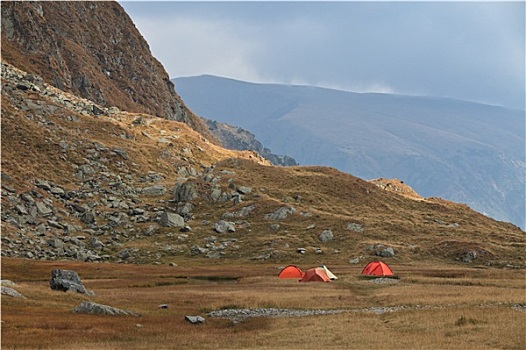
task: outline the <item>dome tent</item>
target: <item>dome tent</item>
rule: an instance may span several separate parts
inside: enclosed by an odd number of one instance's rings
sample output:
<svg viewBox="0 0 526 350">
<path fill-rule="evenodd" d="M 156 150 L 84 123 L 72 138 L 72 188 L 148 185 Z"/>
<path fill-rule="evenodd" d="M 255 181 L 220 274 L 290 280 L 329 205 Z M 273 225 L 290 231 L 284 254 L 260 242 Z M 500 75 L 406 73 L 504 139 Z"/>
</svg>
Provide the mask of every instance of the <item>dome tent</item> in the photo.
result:
<svg viewBox="0 0 526 350">
<path fill-rule="evenodd" d="M 294 265 L 289 265 L 284 268 L 281 271 L 278 276 L 278 278 L 284 279 L 291 278 L 302 278 L 304 274 L 304 273 L 301 269 Z"/>
<path fill-rule="evenodd" d="M 313 268 L 306 271 L 300 282 L 331 282 L 331 280 L 326 274 L 324 269 L 320 268 Z"/>
<path fill-rule="evenodd" d="M 362 275 L 377 276 L 394 276 L 394 274 L 390 267 L 386 264 L 381 261 L 373 261 L 366 265 L 365 267 L 362 271 Z"/>
</svg>

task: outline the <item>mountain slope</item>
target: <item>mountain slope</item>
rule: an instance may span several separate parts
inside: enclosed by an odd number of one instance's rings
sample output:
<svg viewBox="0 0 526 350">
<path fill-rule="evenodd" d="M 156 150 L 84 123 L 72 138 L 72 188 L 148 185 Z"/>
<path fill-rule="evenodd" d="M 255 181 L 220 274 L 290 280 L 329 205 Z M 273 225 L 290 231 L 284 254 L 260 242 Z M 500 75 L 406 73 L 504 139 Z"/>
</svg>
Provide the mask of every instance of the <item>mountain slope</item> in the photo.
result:
<svg viewBox="0 0 526 350">
<path fill-rule="evenodd" d="M 34 76 L 2 64 L 2 256 L 38 259 L 68 259 L 84 261 L 116 261 L 134 263 L 184 263 L 185 259 L 260 260 L 317 262 L 321 253 L 325 262 L 345 263 L 350 259 L 378 256 L 394 257 L 399 262 L 426 259 L 449 262 L 455 261 L 502 266 L 523 266 L 523 232 L 512 225 L 492 220 L 464 206 L 436 198 L 423 199 L 398 181 L 377 180 L 376 185 L 328 167 L 275 167 L 252 153 L 226 150 L 209 142 L 185 124 L 143 114 L 131 113 L 95 105 L 89 101 L 61 91 L 46 84 L 33 85 Z"/>
<path fill-rule="evenodd" d="M 204 123 L 189 110 L 176 93 L 163 66 L 152 56 L 148 45 L 122 7 L 116 2 L 77 2 L 73 1 L 27 2 L 9 2 L 2 2 L 2 61 L 13 64 L 27 72 L 41 76 L 45 81 L 60 89 L 91 100 L 102 106 L 114 106 L 127 111 L 146 113 L 173 120 L 182 121 L 212 139 Z"/>
<path fill-rule="evenodd" d="M 524 181 L 525 161 L 524 112 L 486 105 L 448 99 L 380 94 L 360 94 L 312 87 L 269 84 L 254 84 L 211 76 L 175 78 L 177 89 L 186 102 L 195 112 L 204 117 L 240 126 L 254 133 L 261 142 L 276 152 L 292 156 L 301 164 L 315 164 L 332 166 L 365 179 L 381 177 L 402 179 L 423 196 L 438 196 L 466 204 L 493 217 L 525 227 Z"/>
<path fill-rule="evenodd" d="M 186 264 L 189 258 L 206 265 L 212 261 L 226 264 L 268 260 L 274 263 L 302 262 L 312 264 L 321 261 L 341 264 L 381 256 L 399 262 L 430 260 L 442 263 L 524 267 L 524 232 L 511 224 L 496 221 L 461 205 L 437 198 L 423 198 L 400 181 L 380 179 L 369 182 L 329 167 L 274 167 L 254 152 L 228 150 L 211 142 L 185 123 L 143 113 L 131 112 L 84 98 L 52 86 L 50 79 L 56 67 L 39 65 L 45 77 L 19 69 L 2 61 L 1 80 L 2 197 L 1 202 L 2 256 L 44 260 L 107 261 L 142 264 Z M 90 28 L 110 25 L 95 15 L 82 35 L 90 36 Z M 31 56 L 30 47 L 20 46 L 9 53 L 21 57 Z M 28 10 L 28 23 L 39 24 L 41 13 Z M 52 32 L 42 31 L 42 42 L 55 43 Z M 139 80 L 151 76 L 147 69 L 135 71 Z M 57 55 L 62 56 L 69 52 L 65 46 L 57 45 Z M 78 2 L 79 10 L 94 5 L 88 2 Z M 122 46 L 122 52 L 135 52 L 133 46 Z M 38 6 L 38 3 L 24 3 L 18 6 Z M 96 41 L 99 34 L 95 29 L 91 40 Z M 93 83 L 103 87 L 104 80 Z M 77 22 L 81 17 L 71 16 Z"/>
</svg>

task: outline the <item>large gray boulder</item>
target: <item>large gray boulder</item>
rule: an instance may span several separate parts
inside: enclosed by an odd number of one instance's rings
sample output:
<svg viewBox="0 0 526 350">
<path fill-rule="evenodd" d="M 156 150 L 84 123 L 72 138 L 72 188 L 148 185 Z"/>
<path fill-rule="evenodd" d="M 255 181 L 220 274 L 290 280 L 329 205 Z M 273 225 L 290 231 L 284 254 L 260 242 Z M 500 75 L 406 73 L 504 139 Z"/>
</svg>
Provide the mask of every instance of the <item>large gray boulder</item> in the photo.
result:
<svg viewBox="0 0 526 350">
<path fill-rule="evenodd" d="M 231 232 L 235 232 L 235 223 L 222 220 L 219 221 L 219 222 L 214 225 L 214 230 L 219 233 Z"/>
<path fill-rule="evenodd" d="M 179 183 L 175 185 L 174 190 L 173 188 L 174 199 L 176 203 L 187 202 L 191 201 L 196 198 L 197 198 L 198 194 L 197 190 L 194 184 L 186 182 L 184 183 Z"/>
<path fill-rule="evenodd" d="M 74 313 L 79 313 L 99 315 L 110 315 L 112 316 L 116 315 L 131 316 L 140 316 L 140 314 L 132 311 L 124 310 L 105 305 L 99 304 L 93 302 L 83 301 L 71 311 Z"/>
<path fill-rule="evenodd" d="M 328 242 L 332 241 L 334 237 L 332 231 L 327 229 L 328 230 L 324 230 L 318 237 L 318 239 L 322 242 Z"/>
<path fill-rule="evenodd" d="M 165 211 L 161 214 L 160 223 L 163 227 L 184 227 L 185 225 L 184 218 L 178 214 Z"/>
<path fill-rule="evenodd" d="M 51 271 L 52 277 L 50 281 L 50 286 L 52 290 L 64 291 L 65 292 L 70 291 L 78 293 L 86 294 L 92 296 L 96 294 L 94 292 L 86 289 L 80 280 L 80 278 L 76 272 L 71 270 L 65 270 L 55 269 Z"/>
</svg>

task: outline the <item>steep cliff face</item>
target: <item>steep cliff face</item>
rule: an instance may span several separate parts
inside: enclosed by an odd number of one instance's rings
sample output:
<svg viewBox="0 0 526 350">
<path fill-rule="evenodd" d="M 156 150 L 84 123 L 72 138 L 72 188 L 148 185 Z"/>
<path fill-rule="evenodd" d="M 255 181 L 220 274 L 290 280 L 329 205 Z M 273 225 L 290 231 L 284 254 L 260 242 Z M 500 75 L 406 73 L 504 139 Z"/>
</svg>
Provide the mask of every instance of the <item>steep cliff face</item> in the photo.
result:
<svg viewBox="0 0 526 350">
<path fill-rule="evenodd" d="M 187 108 L 175 91 L 164 68 L 152 55 L 148 45 L 120 5 L 115 2 L 61 2 L 3 2 L 1 10 L 2 48 L 2 60 L 13 64 L 27 72 L 36 74 L 55 87 L 93 101 L 102 106 L 115 106 L 126 111 L 147 113 L 171 120 L 183 121 L 206 136 L 211 137 L 204 123 Z"/>
</svg>

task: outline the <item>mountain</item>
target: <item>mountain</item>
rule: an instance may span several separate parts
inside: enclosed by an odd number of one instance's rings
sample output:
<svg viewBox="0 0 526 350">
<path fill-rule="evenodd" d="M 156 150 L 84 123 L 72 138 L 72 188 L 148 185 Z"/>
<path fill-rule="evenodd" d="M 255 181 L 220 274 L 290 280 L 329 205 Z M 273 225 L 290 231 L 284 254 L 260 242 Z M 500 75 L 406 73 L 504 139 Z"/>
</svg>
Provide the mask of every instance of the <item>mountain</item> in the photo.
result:
<svg viewBox="0 0 526 350">
<path fill-rule="evenodd" d="M 146 113 L 173 120 L 182 121 L 188 124 L 212 140 L 204 123 L 191 112 L 176 93 L 163 66 L 152 55 L 148 45 L 122 7 L 116 2 L 78 2 L 74 1 L 28 2 L 7 2 L 2 2 L 2 61 L 14 64 L 25 72 L 39 75 L 52 86 L 90 100 L 102 106 L 114 106 L 127 111 Z"/>
<path fill-rule="evenodd" d="M 423 196 L 436 196 L 463 203 L 494 218 L 525 227 L 525 142 L 524 111 L 444 98 L 406 96 L 390 94 L 356 93 L 314 87 L 271 84 L 255 84 L 207 75 L 174 79 L 177 90 L 193 111 L 204 117 L 239 126 L 251 131 L 264 144 L 276 152 L 294 157 L 301 164 L 331 166 L 365 179 L 379 178 L 398 178 L 408 183 Z"/>
<path fill-rule="evenodd" d="M 211 141 L 185 122 L 146 113 L 147 105 L 124 94 L 119 108 L 84 96 L 71 87 L 57 88 L 54 72 L 70 69 L 65 60 L 54 66 L 38 65 L 38 73 L 32 65 L 29 72 L 17 66 L 18 61 L 11 59 L 1 64 L 1 147 L 1 201 L 2 257 L 42 260 L 64 260 L 153 264 L 148 269 L 155 269 L 158 264 L 187 264 L 192 259 L 198 265 L 269 262 L 273 264 L 300 262 L 311 265 L 320 262 L 344 264 L 379 257 L 408 264 L 423 260 L 448 264 L 467 264 L 502 267 L 524 267 L 524 232 L 512 224 L 496 221 L 460 204 L 438 198 L 423 198 L 399 180 L 381 179 L 370 182 L 329 167 L 275 167 L 255 152 L 228 150 Z M 119 7 L 110 2 L 75 2 L 71 9 L 90 14 L 89 25 L 80 26 L 83 16 L 71 15 L 71 25 L 86 30 L 80 34 L 74 31 L 64 37 L 86 36 L 85 57 L 93 57 L 99 48 L 88 43 L 105 42 L 98 29 L 113 25 L 104 21 Z M 58 23 L 64 17 L 60 12 L 46 11 L 58 3 L 8 3 L 12 11 L 2 9 L 2 26 L 17 22 L 23 12 L 27 25 Z M 69 44 L 56 45 L 58 25 L 40 33 L 39 41 L 56 47 L 55 57 L 67 57 Z M 138 54 L 137 48 L 129 44 L 109 41 L 107 51 L 126 57 Z M 28 45 L 2 45 L 9 57 L 30 57 L 34 46 Z M 165 78 L 164 70 L 156 78 L 148 68 L 136 70 L 137 81 Z M 112 73 L 112 81 L 126 81 L 129 70 L 125 67 Z M 123 31 L 133 32 L 134 24 L 123 16 L 120 25 Z M 90 82 L 102 89 L 108 80 L 95 74 Z M 17 39 L 3 29 L 1 41 Z M 159 105 L 174 102 L 169 94 Z M 143 56 L 145 62 L 153 61 L 153 57 Z"/>
</svg>

